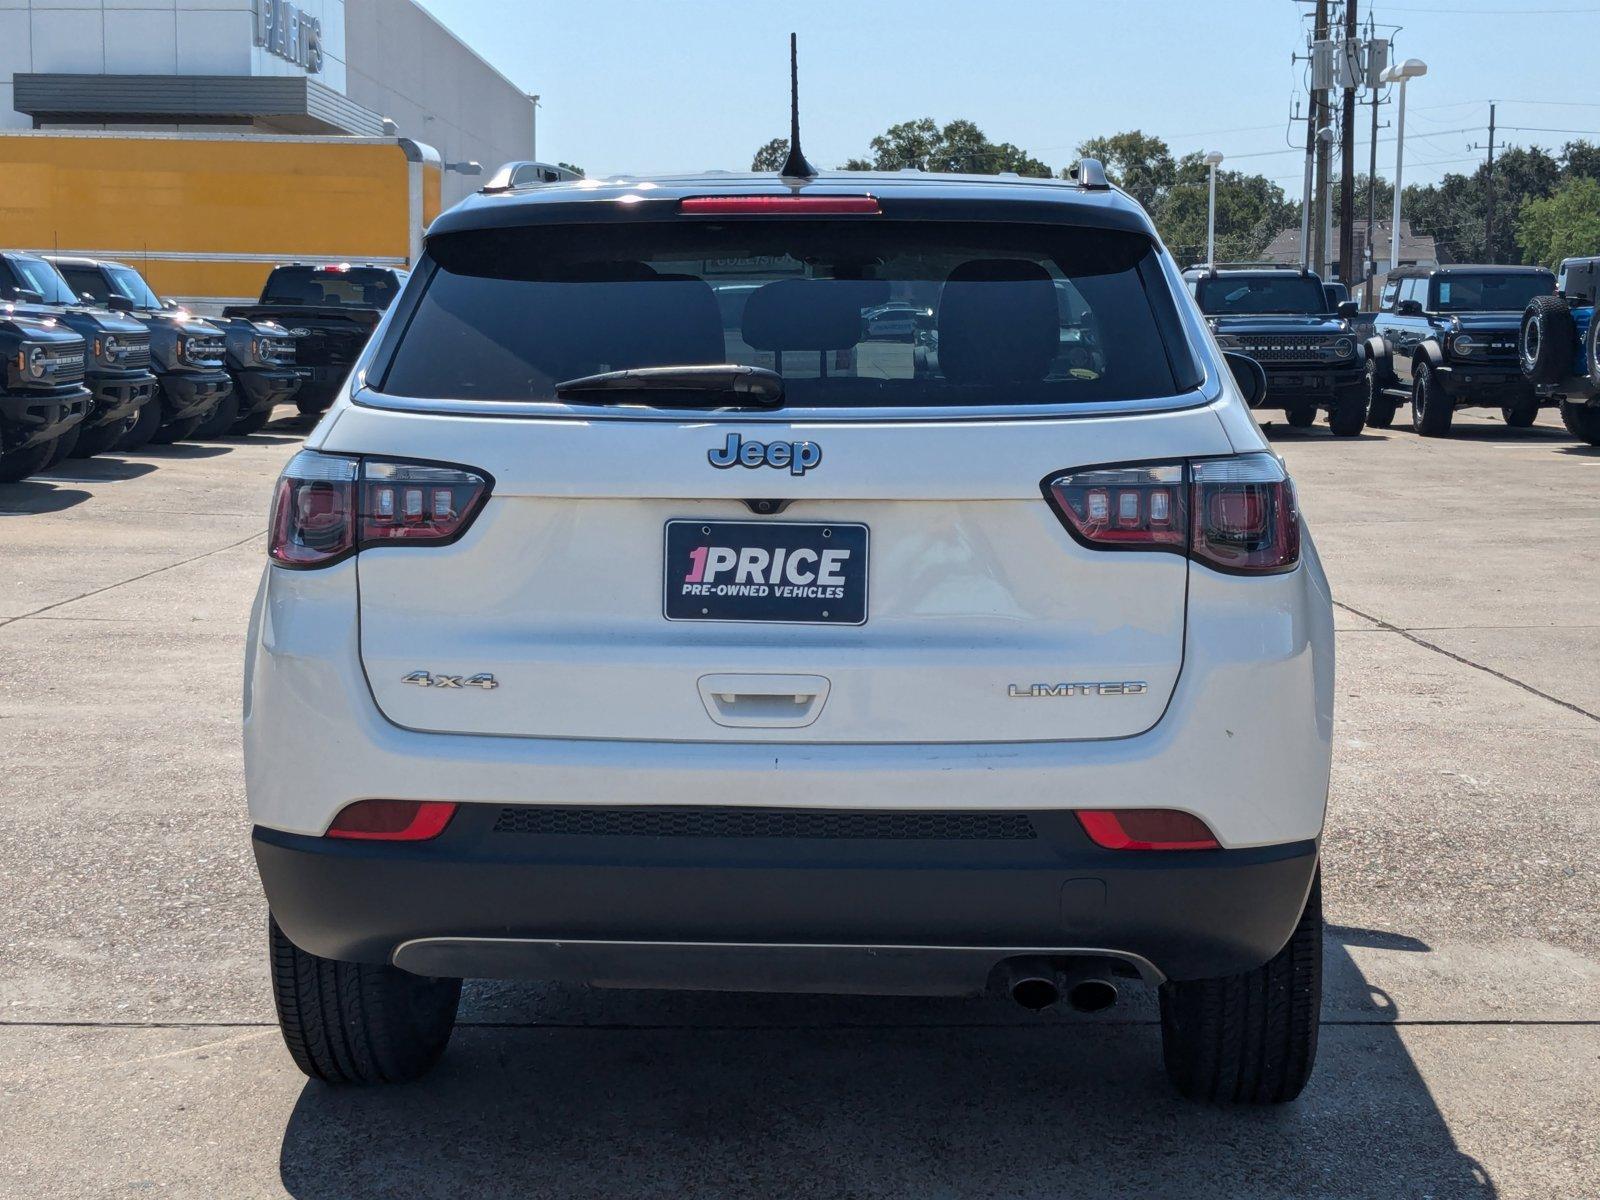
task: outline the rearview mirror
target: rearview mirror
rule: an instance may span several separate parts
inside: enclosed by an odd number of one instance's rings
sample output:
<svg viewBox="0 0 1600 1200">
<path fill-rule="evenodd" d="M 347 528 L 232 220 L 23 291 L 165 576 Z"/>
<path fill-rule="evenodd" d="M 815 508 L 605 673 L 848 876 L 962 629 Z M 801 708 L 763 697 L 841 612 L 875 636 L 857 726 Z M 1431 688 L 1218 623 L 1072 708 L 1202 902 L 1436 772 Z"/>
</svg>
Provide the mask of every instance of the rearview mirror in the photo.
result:
<svg viewBox="0 0 1600 1200">
<path fill-rule="evenodd" d="M 97 301 L 93 294 L 86 291 L 79 293 L 79 301 L 87 305 L 95 305 Z"/>
<path fill-rule="evenodd" d="M 1356 301 L 1343 301 L 1337 307 L 1337 313 L 1340 317 L 1348 319 L 1353 319 L 1357 317 L 1359 313 L 1359 307 Z"/>
<path fill-rule="evenodd" d="M 1265 372 L 1259 362 L 1245 354 L 1224 350 L 1224 357 L 1239 389 L 1248 406 L 1253 409 L 1259 407 L 1266 397 L 1267 383 Z"/>
<path fill-rule="evenodd" d="M 1421 302 L 1414 299 L 1405 299 L 1400 301 L 1397 308 L 1397 312 L 1402 315 L 1421 315 L 1423 311 Z"/>
<path fill-rule="evenodd" d="M 107 298 L 106 307 L 113 312 L 130 313 L 134 311 L 134 306 L 131 300 L 126 297 L 114 294 Z"/>
</svg>

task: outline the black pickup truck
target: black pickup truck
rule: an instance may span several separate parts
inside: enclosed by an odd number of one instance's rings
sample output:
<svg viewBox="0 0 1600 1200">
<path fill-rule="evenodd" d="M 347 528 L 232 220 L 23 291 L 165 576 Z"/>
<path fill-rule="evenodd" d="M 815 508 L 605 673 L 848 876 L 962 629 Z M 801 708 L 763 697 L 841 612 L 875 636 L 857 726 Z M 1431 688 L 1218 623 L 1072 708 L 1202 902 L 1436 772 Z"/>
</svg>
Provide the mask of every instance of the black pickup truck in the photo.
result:
<svg viewBox="0 0 1600 1200">
<path fill-rule="evenodd" d="M 314 265 L 297 263 L 276 267 L 268 277 L 258 304 L 224 308 L 223 316 L 275 321 L 285 326 L 295 340 L 295 369 L 302 382 L 295 401 L 302 415 L 316 415 L 328 409 L 384 312 L 399 294 L 409 272 L 394 267 L 357 264 Z"/>
<path fill-rule="evenodd" d="M 1388 275 L 1364 355 L 1367 372 L 1369 423 L 1376 427 L 1390 427 L 1399 404 L 1411 401 L 1413 428 L 1424 437 L 1448 435 L 1456 408 L 1499 407 L 1507 424 L 1518 429 L 1534 424 L 1541 401 L 1532 384 L 1522 376 L 1517 344 L 1524 310 L 1535 297 L 1555 294 L 1555 275 L 1542 267 L 1451 264 L 1401 268 Z"/>
<path fill-rule="evenodd" d="M 0 251 L 0 299 L 16 302 L 16 310 L 59 322 L 84 338 L 86 350 L 84 382 L 93 398 L 84 419 L 57 438 L 49 466 L 69 456 L 87 457 L 109 449 L 119 441 L 144 405 L 154 398 L 157 382 L 150 370 L 150 335 L 143 324 L 129 317 L 94 307 L 74 293 L 57 269 L 38 255 L 16 251 Z"/>
<path fill-rule="evenodd" d="M 1351 319 L 1357 308 L 1352 301 L 1333 307 L 1319 277 L 1308 271 L 1283 267 L 1266 266 L 1238 268 L 1191 268 L 1184 273 L 1185 282 L 1224 350 L 1235 351 L 1255 359 L 1264 370 L 1268 389 L 1258 407 L 1283 410 L 1291 427 L 1311 427 L 1319 410 L 1327 411 L 1330 430 L 1339 437 L 1360 435 L 1366 421 L 1366 388 L 1359 351 Z"/>
</svg>

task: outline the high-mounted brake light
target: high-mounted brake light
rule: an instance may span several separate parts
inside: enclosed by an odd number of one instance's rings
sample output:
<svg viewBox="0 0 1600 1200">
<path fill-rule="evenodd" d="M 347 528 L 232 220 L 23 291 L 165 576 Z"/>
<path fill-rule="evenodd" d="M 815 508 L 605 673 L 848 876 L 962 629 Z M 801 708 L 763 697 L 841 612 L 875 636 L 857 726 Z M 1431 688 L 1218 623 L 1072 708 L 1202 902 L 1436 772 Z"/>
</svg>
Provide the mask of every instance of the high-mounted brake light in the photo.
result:
<svg viewBox="0 0 1600 1200">
<path fill-rule="evenodd" d="M 278 482 L 269 527 L 269 557 L 279 565 L 304 569 L 327 566 L 361 549 L 394 543 L 445 545 L 461 536 L 483 505 L 491 485 L 484 473 L 453 466 L 355 458 L 303 451 L 290 460 Z"/>
<path fill-rule="evenodd" d="M 683 215 L 708 216 L 781 216 L 882 215 L 878 200 L 870 195 L 816 196 L 797 195 L 688 196 L 680 201 L 679 210 Z"/>
<path fill-rule="evenodd" d="M 1278 459 L 1268 453 L 1184 462 L 1077 470 L 1045 480 L 1044 492 L 1059 518 L 1076 540 L 1093 549 L 1179 552 L 1220 571 L 1244 574 L 1276 573 L 1294 568 L 1300 557 L 1300 528 L 1293 488 Z"/>
<path fill-rule="evenodd" d="M 1151 850 L 1162 851 L 1219 849 L 1219 843 L 1204 822 L 1190 814 L 1174 810 L 1150 809 L 1121 809 L 1117 810 L 1081 810 L 1076 813 L 1087 834 L 1100 847 L 1117 850 Z"/>
<path fill-rule="evenodd" d="M 459 806 L 453 802 L 370 799 L 350 803 L 337 814 L 326 832 L 327 837 L 359 840 L 418 841 L 428 840 L 441 834 Z"/>
</svg>

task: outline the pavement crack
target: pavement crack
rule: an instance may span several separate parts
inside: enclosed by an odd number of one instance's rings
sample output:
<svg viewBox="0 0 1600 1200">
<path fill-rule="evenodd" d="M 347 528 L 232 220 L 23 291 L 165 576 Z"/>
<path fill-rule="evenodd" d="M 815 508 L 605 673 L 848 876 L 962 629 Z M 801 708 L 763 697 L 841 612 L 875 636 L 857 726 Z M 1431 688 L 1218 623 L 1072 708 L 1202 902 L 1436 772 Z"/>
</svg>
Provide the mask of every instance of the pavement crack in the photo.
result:
<svg viewBox="0 0 1600 1200">
<path fill-rule="evenodd" d="M 1541 690 L 1510 675 L 1461 655 L 1419 636 L 1413 631 L 1393 624 L 1335 599 L 1334 606 L 1376 624 L 1384 631 L 1393 633 L 1421 647 L 1431 650 L 1456 662 L 1487 674 L 1594 722 L 1600 723 L 1600 715 L 1573 703 Z"/>
<path fill-rule="evenodd" d="M 148 571 L 101 587 L 92 589 L 75 596 L 48 604 L 29 612 L 0 620 L 0 627 L 11 623 L 36 617 L 41 614 L 114 589 L 166 572 L 239 547 L 267 535 L 264 530 L 234 542 Z"/>
</svg>

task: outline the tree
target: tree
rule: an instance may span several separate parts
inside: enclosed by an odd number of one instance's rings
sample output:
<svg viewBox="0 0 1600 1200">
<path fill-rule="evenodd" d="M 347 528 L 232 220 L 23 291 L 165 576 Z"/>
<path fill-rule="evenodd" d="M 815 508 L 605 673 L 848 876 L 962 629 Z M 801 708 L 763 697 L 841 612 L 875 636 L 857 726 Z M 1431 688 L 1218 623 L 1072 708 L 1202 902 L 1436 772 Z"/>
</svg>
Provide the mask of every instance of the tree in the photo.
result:
<svg viewBox="0 0 1600 1200">
<path fill-rule="evenodd" d="M 772 139 L 757 150 L 753 157 L 750 170 L 754 172 L 775 172 L 780 170 L 788 155 L 789 143 L 787 138 L 778 137 Z"/>
<path fill-rule="evenodd" d="M 843 169 L 888 171 L 911 169 L 933 172 L 991 174 L 1007 171 L 1034 177 L 1049 178 L 1052 173 L 1048 165 L 1010 143 L 992 143 L 975 123 L 965 120 L 954 120 L 941 127 L 931 117 L 898 123 L 871 140 L 872 159 L 848 159 Z"/>
<path fill-rule="evenodd" d="M 1263 176 L 1221 169 L 1217 170 L 1216 247 L 1218 261 L 1248 261 L 1257 258 L 1275 234 L 1296 222 L 1297 207 L 1287 200 L 1282 188 Z M 1165 244 L 1181 265 L 1202 260 L 1205 253 L 1209 207 L 1209 170 L 1200 152 L 1192 152 L 1174 164 L 1171 181 L 1151 213 Z"/>
<path fill-rule="evenodd" d="M 1090 138 L 1077 147 L 1078 158 L 1092 158 L 1100 161 L 1111 179 L 1149 211 L 1153 211 L 1167 190 L 1174 182 L 1176 166 L 1168 145 L 1162 139 L 1134 130 L 1106 137 Z M 1070 167 L 1062 171 L 1066 178 Z"/>
<path fill-rule="evenodd" d="M 1581 176 L 1568 179 L 1548 197 L 1527 199 L 1522 205 L 1517 223 L 1517 236 L 1524 250 L 1524 261 L 1556 268 L 1565 257 L 1600 254 L 1600 180 Z"/>
<path fill-rule="evenodd" d="M 569 170 L 581 177 L 585 176 L 584 169 L 574 164 L 563 162 L 558 162 L 558 166 L 563 169 Z"/>
</svg>

